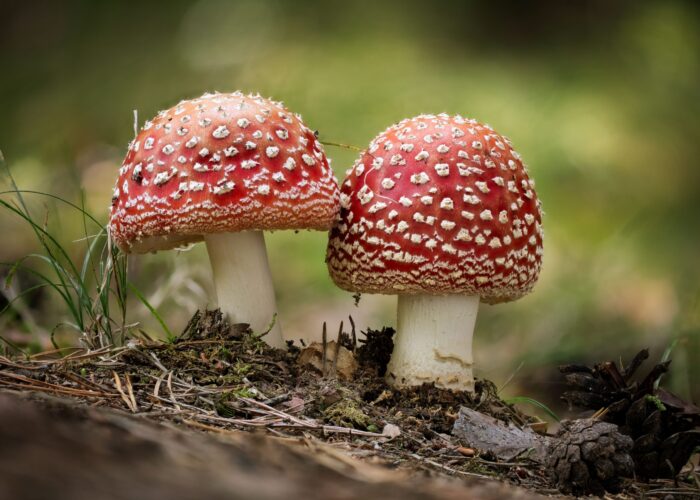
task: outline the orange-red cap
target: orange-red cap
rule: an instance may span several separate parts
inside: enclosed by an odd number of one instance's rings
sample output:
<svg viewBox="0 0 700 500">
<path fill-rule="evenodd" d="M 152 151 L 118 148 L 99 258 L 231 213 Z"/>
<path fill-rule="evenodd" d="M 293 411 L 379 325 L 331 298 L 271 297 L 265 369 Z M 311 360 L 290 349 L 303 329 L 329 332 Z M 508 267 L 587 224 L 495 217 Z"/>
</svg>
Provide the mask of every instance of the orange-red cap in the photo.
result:
<svg viewBox="0 0 700 500">
<path fill-rule="evenodd" d="M 180 102 L 177 106 L 159 113 L 155 119 L 147 122 L 131 144 L 120 171 L 112 202 L 110 228 L 113 239 L 122 250 L 141 252 L 171 248 L 202 239 L 205 234 L 249 230 L 300 229 L 328 230 L 337 215 L 338 187 L 328 160 L 313 131 L 279 102 L 237 92 L 226 94 L 206 94 L 199 98 Z"/>
<path fill-rule="evenodd" d="M 351 291 L 392 294 L 448 294 L 461 293 L 481 296 L 485 302 L 498 302 L 516 299 L 530 291 L 538 278 L 542 256 L 542 233 L 540 204 L 526 169 L 508 139 L 498 134 L 490 127 L 473 120 L 443 114 L 420 116 L 400 122 L 376 137 L 350 170 L 341 187 L 341 215 L 331 232 L 327 255 L 329 273 L 338 286 Z"/>
</svg>

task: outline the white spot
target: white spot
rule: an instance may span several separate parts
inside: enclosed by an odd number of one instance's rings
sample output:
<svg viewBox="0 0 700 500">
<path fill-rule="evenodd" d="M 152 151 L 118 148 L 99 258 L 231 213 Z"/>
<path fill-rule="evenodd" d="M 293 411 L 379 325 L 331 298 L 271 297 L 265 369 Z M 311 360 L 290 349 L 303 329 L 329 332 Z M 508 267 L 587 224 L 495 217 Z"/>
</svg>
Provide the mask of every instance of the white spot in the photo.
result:
<svg viewBox="0 0 700 500">
<path fill-rule="evenodd" d="M 365 185 L 358 191 L 357 196 L 360 201 L 362 205 L 364 205 L 371 201 L 374 196 L 373 192 L 369 187 Z"/>
<path fill-rule="evenodd" d="M 145 140 L 144 144 L 144 148 L 145 150 L 149 150 L 153 148 L 154 142 L 154 138 L 150 137 L 149 137 Z"/>
<path fill-rule="evenodd" d="M 227 193 L 233 190 L 236 184 L 232 181 L 224 181 L 222 180 L 220 184 L 216 186 L 212 187 L 212 193 L 216 195 L 222 195 Z"/>
<path fill-rule="evenodd" d="M 158 186 L 162 185 L 166 183 L 177 173 L 177 168 L 172 167 L 167 171 L 161 172 L 154 177 L 152 183 Z M 126 189 L 123 191 L 128 192 Z"/>
<path fill-rule="evenodd" d="M 457 250 L 451 245 L 447 243 L 444 243 L 441 248 L 444 252 L 449 254 L 453 254 L 453 255 L 457 253 Z"/>
<path fill-rule="evenodd" d="M 199 141 L 199 138 L 196 136 L 192 136 L 185 144 L 185 146 L 190 149 L 195 147 Z"/>
<path fill-rule="evenodd" d="M 282 128 L 281 129 L 277 129 L 275 132 L 278 137 L 283 140 L 284 140 L 288 139 L 289 135 L 288 131 L 286 129 Z"/>
<path fill-rule="evenodd" d="M 449 152 L 450 148 L 450 147 L 444 144 L 442 144 L 437 147 L 437 151 L 442 154 Z"/>
<path fill-rule="evenodd" d="M 431 205 L 433 202 L 433 197 L 431 196 L 425 195 L 427 196 L 422 196 L 420 199 L 421 202 L 426 205 Z"/>
<path fill-rule="evenodd" d="M 427 151 L 423 150 L 422 150 L 415 156 L 415 160 L 417 161 L 421 161 L 426 160 L 429 158 L 429 154 Z"/>
<path fill-rule="evenodd" d="M 452 210 L 454 207 L 454 203 L 452 199 L 450 198 L 443 198 L 440 204 L 440 208 L 448 210 Z"/>
<path fill-rule="evenodd" d="M 340 204 L 342 208 L 347 209 L 350 207 L 350 203 L 351 199 L 348 195 L 344 193 L 340 193 Z"/>
<path fill-rule="evenodd" d="M 429 144 L 433 142 L 433 136 L 429 134 L 428 134 L 423 137 L 423 141 Z"/>
<path fill-rule="evenodd" d="M 393 188 L 395 186 L 395 182 L 392 179 L 388 178 L 384 178 L 381 183 L 381 185 L 383 188 L 388 190 Z"/>
<path fill-rule="evenodd" d="M 228 136 L 230 133 L 228 129 L 225 125 L 220 125 L 212 132 L 212 136 L 217 139 L 222 139 Z"/>
<path fill-rule="evenodd" d="M 468 220 L 473 220 L 475 216 L 474 215 L 472 212 L 466 211 L 462 211 L 461 213 L 462 217 L 463 217 Z"/>
<path fill-rule="evenodd" d="M 508 215 L 506 210 L 502 210 L 499 214 L 499 219 L 498 217 L 499 222 L 504 224 L 508 222 Z"/>
<path fill-rule="evenodd" d="M 241 164 L 241 168 L 248 170 L 253 168 L 257 166 L 259 162 L 252 160 L 243 160 Z"/>
<path fill-rule="evenodd" d="M 397 224 L 396 229 L 396 231 L 400 233 L 405 232 L 409 227 L 408 223 L 404 222 L 406 221 L 401 221 Z"/>
<path fill-rule="evenodd" d="M 388 215 L 388 217 L 391 221 L 392 220 L 398 216 L 398 212 L 395 210 L 391 210 Z"/>
<path fill-rule="evenodd" d="M 270 191 L 270 186 L 266 184 L 262 184 L 257 187 L 257 193 L 263 195 L 268 195 Z"/>
<path fill-rule="evenodd" d="M 476 181 L 475 184 L 478 189 L 483 193 L 489 193 L 490 191 L 490 189 L 488 187 L 486 182 L 480 181 Z"/>
<path fill-rule="evenodd" d="M 490 210 L 488 209 L 484 209 L 479 215 L 481 219 L 486 221 L 491 220 L 493 220 L 493 216 Z"/>
<path fill-rule="evenodd" d="M 284 168 L 291 171 L 296 167 L 296 162 L 293 157 L 288 157 L 283 166 L 283 168 Z"/>
<path fill-rule="evenodd" d="M 239 127 L 244 129 L 248 127 L 250 123 L 251 122 L 247 119 L 245 118 L 241 118 L 237 120 L 237 124 Z"/>
<path fill-rule="evenodd" d="M 476 205 L 480 203 L 480 200 L 478 196 L 471 194 L 465 194 L 462 200 L 466 203 L 473 204 L 471 205 Z"/>
<path fill-rule="evenodd" d="M 376 202 L 369 208 L 368 212 L 371 213 L 375 213 L 386 208 L 387 204 L 383 202 Z"/>
<path fill-rule="evenodd" d="M 258 130 L 256 130 L 252 135 L 253 138 L 257 139 L 261 139 L 263 136 L 263 135 L 262 131 Z"/>
<path fill-rule="evenodd" d="M 434 166 L 434 167 L 438 175 L 444 177 L 449 175 L 449 165 L 446 163 L 439 163 Z"/>
<path fill-rule="evenodd" d="M 202 157 L 206 157 L 209 153 L 209 152 L 208 148 L 205 147 L 201 149 L 198 154 Z"/>
<path fill-rule="evenodd" d="M 391 157 L 390 161 L 390 165 L 394 166 L 399 165 L 406 165 L 406 161 L 400 154 L 396 154 Z"/>
<path fill-rule="evenodd" d="M 210 125 L 211 123 L 211 119 L 207 118 L 204 118 L 198 122 L 201 127 L 206 127 Z"/>
<path fill-rule="evenodd" d="M 414 234 L 411 234 L 410 239 L 412 242 L 417 244 L 421 242 L 422 240 L 422 236 L 419 234 Z"/>
<path fill-rule="evenodd" d="M 493 181 L 496 185 L 503 186 L 505 185 L 503 177 L 497 176 L 493 178 Z"/>
<path fill-rule="evenodd" d="M 404 143 L 400 145 L 400 150 L 406 152 L 411 152 L 414 148 L 414 144 L 410 143 Z"/>
<path fill-rule="evenodd" d="M 306 165 L 311 166 L 315 165 L 316 161 L 313 157 L 307 154 L 303 154 L 302 157 L 302 159 Z"/>
<path fill-rule="evenodd" d="M 403 196 L 399 199 L 399 203 L 405 207 L 408 207 L 412 205 L 412 201 L 408 198 L 404 196 Z"/>
<path fill-rule="evenodd" d="M 420 172 L 420 173 L 412 175 L 410 179 L 411 182 L 415 184 L 420 185 L 427 183 L 430 180 L 428 175 L 424 172 Z"/>
<path fill-rule="evenodd" d="M 486 243 L 486 239 L 485 238 L 482 234 L 478 234 L 475 239 L 475 242 L 480 245 L 482 245 Z"/>
<path fill-rule="evenodd" d="M 471 145 L 473 149 L 477 150 L 481 150 L 483 148 L 483 144 L 479 141 L 473 141 Z"/>
<path fill-rule="evenodd" d="M 162 148 L 162 152 L 167 155 L 168 155 L 172 154 L 175 150 L 175 149 L 171 144 L 167 144 Z"/>
<path fill-rule="evenodd" d="M 452 221 L 444 220 L 440 222 L 440 225 L 441 227 L 446 230 L 452 230 L 456 225 L 456 223 Z"/>
<path fill-rule="evenodd" d="M 256 148 L 257 147 L 256 143 L 255 143 L 251 141 L 247 141 L 244 146 L 246 150 L 252 150 Z"/>
<path fill-rule="evenodd" d="M 266 149 L 266 153 L 267 157 L 271 158 L 275 158 L 279 153 L 280 149 L 276 146 L 268 146 Z"/>
<path fill-rule="evenodd" d="M 231 157 L 235 156 L 238 152 L 238 150 L 236 147 L 232 146 L 229 147 L 223 150 L 224 153 L 226 157 Z"/>
<path fill-rule="evenodd" d="M 502 247 L 502 245 L 500 239 L 497 237 L 493 237 L 489 242 L 489 247 L 493 248 L 495 248 L 493 249 Z"/>
<path fill-rule="evenodd" d="M 189 190 L 193 192 L 203 191 L 205 185 L 204 182 L 190 181 L 189 184 Z"/>
<path fill-rule="evenodd" d="M 463 241 L 467 242 L 472 240 L 472 238 L 468 230 L 463 228 L 461 228 L 455 238 L 453 238 L 457 241 Z"/>
</svg>

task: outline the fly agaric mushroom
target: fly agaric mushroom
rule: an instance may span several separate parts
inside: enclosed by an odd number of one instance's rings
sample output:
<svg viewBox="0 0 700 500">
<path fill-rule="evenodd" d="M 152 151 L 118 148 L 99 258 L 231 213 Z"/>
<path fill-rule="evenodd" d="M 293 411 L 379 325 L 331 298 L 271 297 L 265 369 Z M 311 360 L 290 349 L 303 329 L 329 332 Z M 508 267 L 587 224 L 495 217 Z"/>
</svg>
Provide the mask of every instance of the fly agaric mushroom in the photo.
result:
<svg viewBox="0 0 700 500">
<path fill-rule="evenodd" d="M 327 254 L 329 272 L 337 285 L 349 291 L 398 295 L 397 337 L 387 376 L 390 383 L 401 386 L 432 382 L 441 387 L 474 391 L 472 337 L 480 299 L 489 304 L 517 299 L 531 290 L 539 276 L 542 254 L 542 236 L 540 204 L 524 165 L 508 139 L 474 120 L 441 114 L 420 116 L 397 123 L 375 138 L 348 172 L 340 193 L 341 215 L 331 231 Z"/>
<path fill-rule="evenodd" d="M 118 246 L 126 252 L 143 253 L 169 249 L 204 240 L 209 254 L 219 307 L 232 321 L 249 323 L 254 331 L 264 331 L 276 312 L 275 298 L 262 230 L 295 229 L 327 230 L 337 216 L 338 186 L 327 158 L 313 131 L 306 127 L 299 116 L 291 113 L 281 103 L 238 92 L 229 94 L 206 94 L 196 99 L 183 101 L 147 122 L 130 145 L 121 169 L 112 200 L 110 234 Z M 265 340 L 279 348 L 285 344 L 277 321 Z"/>
</svg>

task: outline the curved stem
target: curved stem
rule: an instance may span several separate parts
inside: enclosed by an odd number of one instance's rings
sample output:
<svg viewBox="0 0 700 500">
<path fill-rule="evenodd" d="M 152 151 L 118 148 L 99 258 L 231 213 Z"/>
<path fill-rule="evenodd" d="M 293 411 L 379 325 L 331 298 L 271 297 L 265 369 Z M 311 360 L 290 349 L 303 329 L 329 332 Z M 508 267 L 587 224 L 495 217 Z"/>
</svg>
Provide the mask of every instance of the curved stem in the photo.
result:
<svg viewBox="0 0 700 500">
<path fill-rule="evenodd" d="M 394 350 L 387 370 L 387 379 L 390 384 L 401 386 L 415 386 L 432 381 L 439 387 L 474 392 L 472 344 L 473 332 L 478 310 L 479 296 L 448 295 L 444 296 L 424 295 L 399 295 L 397 313 L 398 319 Z"/>
<path fill-rule="evenodd" d="M 247 231 L 235 233 L 219 233 L 204 236 L 212 268 L 214 284 L 219 307 L 232 323 L 248 323 L 254 332 L 259 333 L 266 331 L 277 310 L 274 289 L 268 262 L 263 232 L 259 231 Z M 271 346 L 281 348 L 285 347 L 278 319 L 269 333 L 263 338 Z"/>
</svg>

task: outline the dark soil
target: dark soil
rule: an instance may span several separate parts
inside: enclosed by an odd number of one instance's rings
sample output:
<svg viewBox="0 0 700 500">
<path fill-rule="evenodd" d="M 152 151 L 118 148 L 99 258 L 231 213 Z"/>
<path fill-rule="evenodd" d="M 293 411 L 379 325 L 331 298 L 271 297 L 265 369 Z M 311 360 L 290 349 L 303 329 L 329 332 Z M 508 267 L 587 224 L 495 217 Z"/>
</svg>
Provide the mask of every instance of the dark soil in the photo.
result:
<svg viewBox="0 0 700 500">
<path fill-rule="evenodd" d="M 353 325 L 350 332 L 339 331 L 330 354 L 325 347 L 290 344 L 288 351 L 272 349 L 243 325 L 227 325 L 219 311 L 197 312 L 182 335 L 172 343 L 157 343 L 146 339 L 132 340 L 124 347 L 91 351 L 77 350 L 59 358 L 56 353 L 36 356 L 28 360 L 12 360 L 0 357 L 0 388 L 41 392 L 73 398 L 90 405 L 116 408 L 154 420 L 171 422 L 210 433 L 263 429 L 272 436 L 314 438 L 344 450 L 349 455 L 389 467 L 468 479 L 495 479 L 547 494 L 558 493 L 542 465 L 525 457 L 505 463 L 480 453 L 450 434 L 462 405 L 523 427 L 536 421 L 499 399 L 495 386 L 487 381 L 477 381 L 475 394 L 450 391 L 429 385 L 401 390 L 387 386 L 383 377 L 393 346 L 391 329 L 366 330 L 359 340 Z M 298 364 L 303 349 L 322 349 L 322 367 Z M 628 483 L 625 490 L 631 494 L 653 490 L 654 486 Z M 335 376 L 343 368 L 354 372 L 348 380 Z M 352 367 L 332 366 L 344 359 L 354 359 Z M 339 350 L 344 349 L 352 356 L 338 356 Z"/>
</svg>

